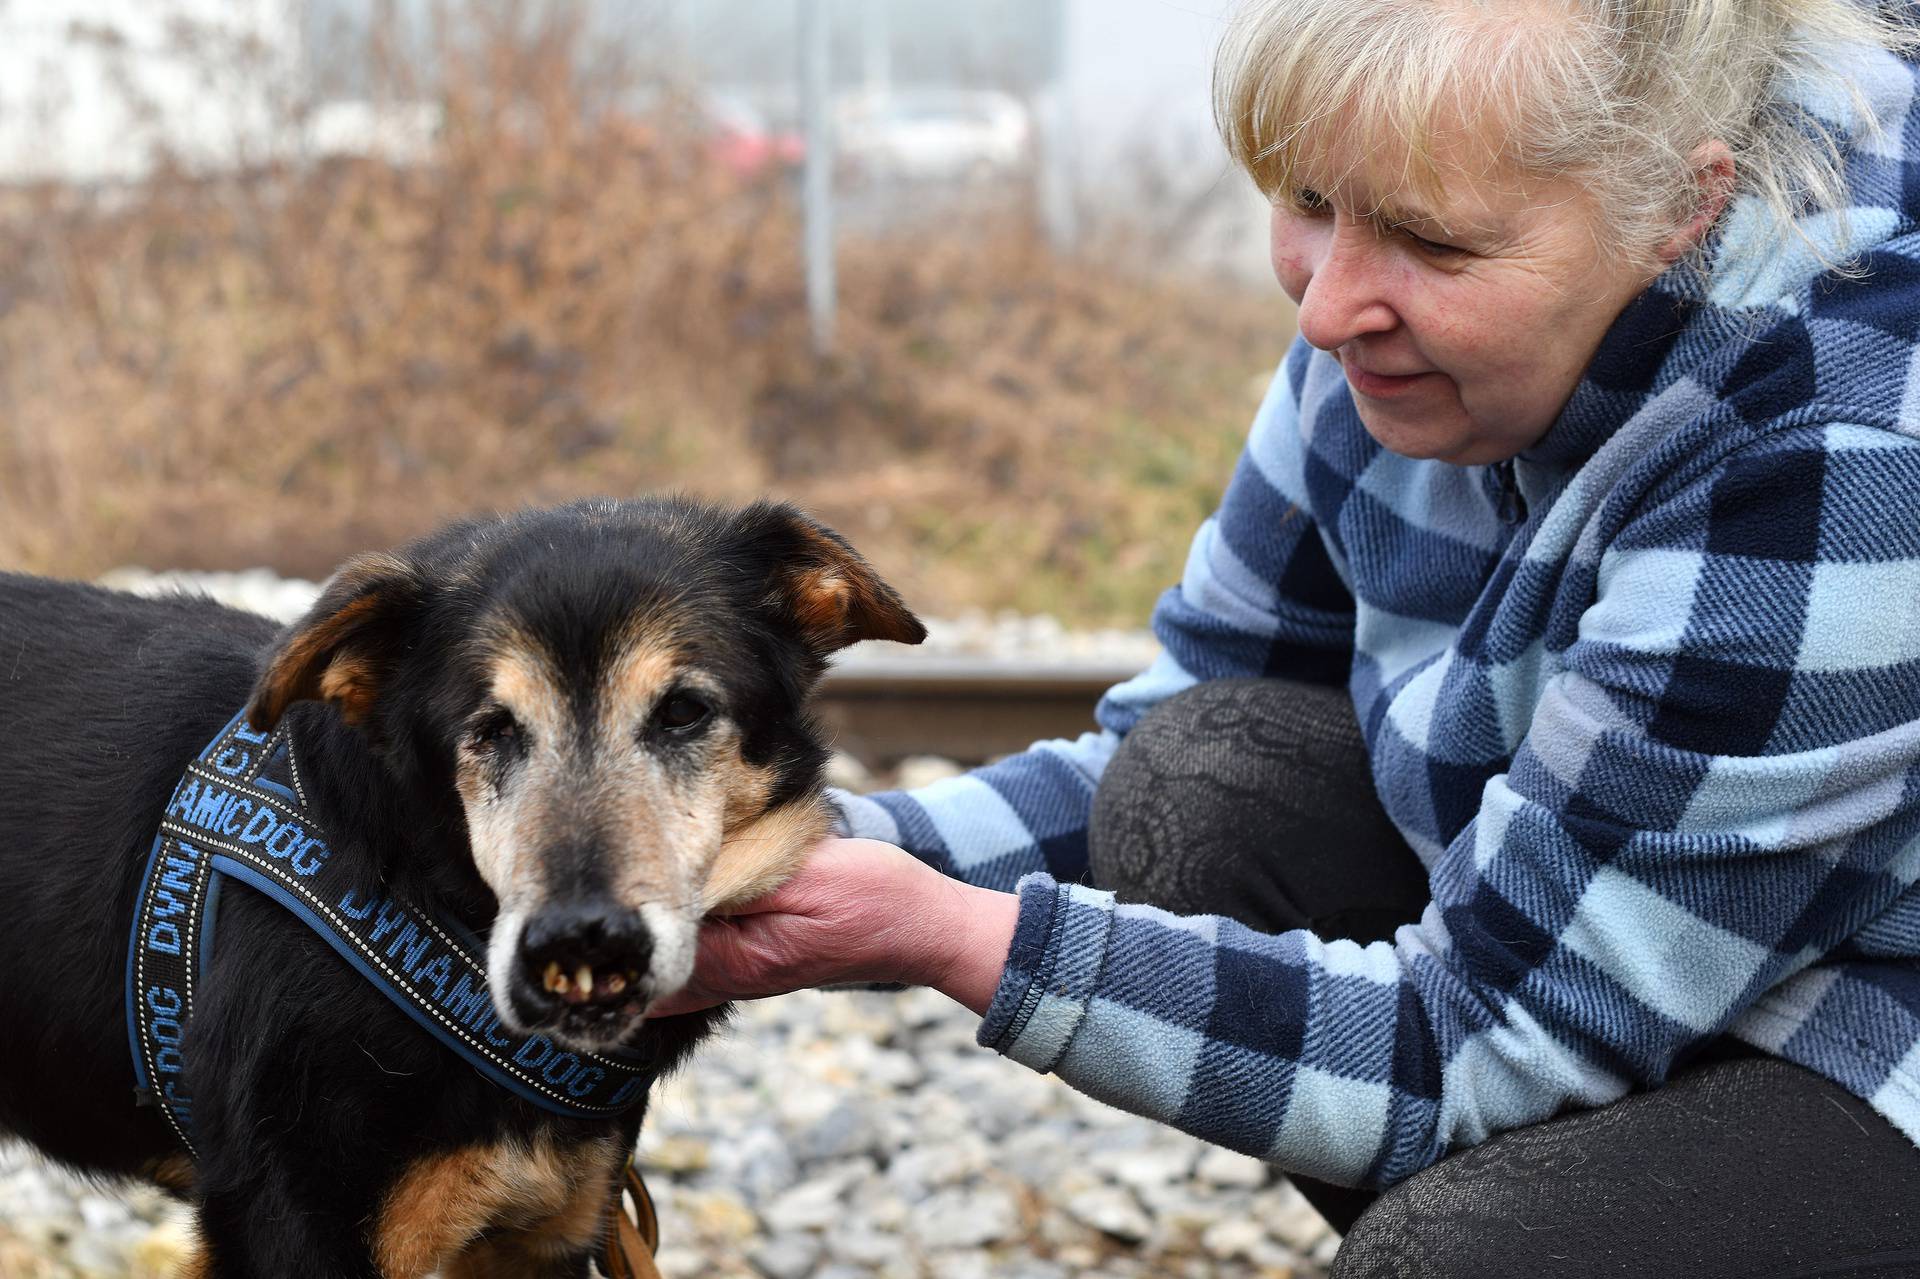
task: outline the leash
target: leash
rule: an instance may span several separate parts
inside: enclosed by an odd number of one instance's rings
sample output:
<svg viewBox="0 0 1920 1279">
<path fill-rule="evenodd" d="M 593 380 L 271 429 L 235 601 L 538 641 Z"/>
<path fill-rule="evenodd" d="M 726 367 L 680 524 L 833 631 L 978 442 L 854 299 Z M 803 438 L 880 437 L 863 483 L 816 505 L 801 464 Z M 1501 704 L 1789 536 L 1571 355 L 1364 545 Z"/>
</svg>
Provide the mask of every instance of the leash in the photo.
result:
<svg viewBox="0 0 1920 1279">
<path fill-rule="evenodd" d="M 186 1087 L 185 1033 L 213 947 L 221 888 L 228 878 L 246 884 L 282 906 L 313 930 L 396 1006 L 492 1082 L 547 1110 L 572 1117 L 610 1118 L 643 1101 L 653 1077 L 645 1058 L 627 1052 L 573 1053 L 542 1035 L 515 1036 L 501 1024 L 492 1002 L 480 941 L 454 922 L 436 918 L 369 886 L 364 874 L 333 852 L 326 833 L 310 814 L 287 728 L 266 735 L 250 729 L 242 712 L 191 762 L 168 802 L 145 871 L 127 959 L 127 1017 L 138 1104 L 157 1106 L 189 1154 L 194 1156 L 192 1098 Z M 651 1257 L 659 1233 L 651 1199 L 630 1157 L 615 1188 L 608 1266 L 613 1279 L 659 1279 Z M 634 1200 L 630 1219 L 622 1192 Z"/>
<path fill-rule="evenodd" d="M 614 1187 L 612 1225 L 601 1267 L 609 1279 L 661 1279 L 654 1260 L 659 1238 L 658 1220 L 652 1199 L 630 1155 Z M 631 1216 L 626 1208 L 629 1200 L 633 1209 Z"/>
</svg>

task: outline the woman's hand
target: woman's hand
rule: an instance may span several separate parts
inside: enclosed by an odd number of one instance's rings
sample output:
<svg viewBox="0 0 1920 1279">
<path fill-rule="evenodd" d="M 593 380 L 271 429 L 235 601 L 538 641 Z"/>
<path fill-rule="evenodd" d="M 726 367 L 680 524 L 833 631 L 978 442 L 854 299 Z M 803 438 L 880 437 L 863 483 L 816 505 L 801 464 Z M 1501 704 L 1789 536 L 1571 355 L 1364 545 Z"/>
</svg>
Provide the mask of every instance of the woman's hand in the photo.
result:
<svg viewBox="0 0 1920 1279">
<path fill-rule="evenodd" d="M 760 998 L 810 987 L 846 983 L 895 982 L 933 986 L 983 1016 L 998 985 L 1018 915 L 1017 897 L 968 885 L 940 874 L 895 846 L 874 840 L 830 838 L 819 843 L 796 876 L 767 896 L 706 920 L 700 932 L 694 973 L 687 987 L 651 1008 L 649 1017 L 671 1016 L 707 1008 L 729 1000 Z"/>
</svg>

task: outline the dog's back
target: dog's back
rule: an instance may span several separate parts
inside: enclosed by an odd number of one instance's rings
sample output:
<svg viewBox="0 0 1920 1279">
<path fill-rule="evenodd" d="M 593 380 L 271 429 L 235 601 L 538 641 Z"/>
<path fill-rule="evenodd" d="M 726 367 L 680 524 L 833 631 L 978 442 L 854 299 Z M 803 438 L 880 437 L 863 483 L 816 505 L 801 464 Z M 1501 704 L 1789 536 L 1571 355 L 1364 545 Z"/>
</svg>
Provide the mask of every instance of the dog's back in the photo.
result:
<svg viewBox="0 0 1920 1279">
<path fill-rule="evenodd" d="M 146 599 L 78 584 L 0 573 L 0 974 L 0 1028 L 18 1050 L 0 1056 L 0 1125 L 61 1158 L 96 1170 L 138 1171 L 145 1159 L 126 1142 L 133 1081 L 125 1035 L 124 990 L 128 919 L 160 812 L 184 765 L 247 696 L 258 655 L 277 631 L 272 621 L 188 596 Z M 154 1150 L 166 1146 L 155 1117 Z"/>
</svg>

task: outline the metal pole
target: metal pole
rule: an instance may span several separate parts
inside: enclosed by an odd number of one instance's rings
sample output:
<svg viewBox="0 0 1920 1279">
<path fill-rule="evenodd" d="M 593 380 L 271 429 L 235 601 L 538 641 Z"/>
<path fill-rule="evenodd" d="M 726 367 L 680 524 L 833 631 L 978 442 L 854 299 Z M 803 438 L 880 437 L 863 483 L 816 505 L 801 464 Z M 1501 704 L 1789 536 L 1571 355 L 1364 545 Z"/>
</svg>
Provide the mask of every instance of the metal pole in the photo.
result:
<svg viewBox="0 0 1920 1279">
<path fill-rule="evenodd" d="M 800 77 L 805 140 L 803 167 L 804 248 L 807 296 L 815 354 L 823 358 L 833 354 L 836 301 L 832 211 L 832 153 L 829 0 L 799 0 Z"/>
<path fill-rule="evenodd" d="M 891 92 L 891 50 L 889 0 L 866 0 L 866 15 L 863 76 L 866 90 L 874 99 L 884 100 Z"/>
<path fill-rule="evenodd" d="M 1034 177 L 1041 222 L 1051 247 L 1058 253 L 1072 253 L 1079 238 L 1077 199 L 1073 154 L 1073 123 L 1069 97 L 1069 73 L 1072 27 L 1067 10 L 1074 0 L 1053 0 L 1049 33 L 1052 45 L 1049 71 L 1034 99 L 1036 149 Z"/>
</svg>

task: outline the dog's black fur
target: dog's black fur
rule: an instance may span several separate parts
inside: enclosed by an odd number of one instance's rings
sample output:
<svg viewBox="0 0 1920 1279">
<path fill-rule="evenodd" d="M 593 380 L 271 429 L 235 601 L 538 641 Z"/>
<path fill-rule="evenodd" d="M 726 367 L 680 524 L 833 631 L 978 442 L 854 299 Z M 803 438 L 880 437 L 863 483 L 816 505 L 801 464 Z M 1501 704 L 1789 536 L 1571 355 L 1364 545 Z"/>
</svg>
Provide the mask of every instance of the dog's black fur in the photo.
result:
<svg viewBox="0 0 1920 1279">
<path fill-rule="evenodd" d="M 455 780 L 456 754 L 488 695 L 472 652 L 476 630 L 504 618 L 546 647 L 575 697 L 590 699 L 612 634 L 638 614 L 669 620 L 677 646 L 718 679 L 742 758 L 774 779 L 766 807 L 817 801 L 823 753 L 803 704 L 831 649 L 868 635 L 916 641 L 924 632 L 896 598 L 836 536 L 785 507 L 763 504 L 732 513 L 678 500 L 585 504 L 459 525 L 343 571 L 304 621 L 289 628 L 194 597 L 144 599 L 83 585 L 0 573 L 0 1027 L 12 1048 L 0 1056 L 0 1125 L 60 1162 L 92 1174 L 153 1178 L 196 1200 L 202 1251 L 194 1272 L 217 1276 L 380 1275 L 377 1240 L 398 1182 L 432 1156 L 487 1149 L 631 1150 L 642 1112 L 606 1121 L 561 1118 L 508 1094 L 426 1035 L 284 909 L 237 883 L 223 893 L 211 972 L 199 989 L 187 1047 L 200 1159 L 192 1174 L 160 1113 L 135 1107 L 123 981 L 134 901 L 162 808 L 184 768 L 240 706 L 252 706 L 255 725 L 281 700 L 317 697 L 312 671 L 288 673 L 286 656 L 317 633 L 356 662 L 353 698 L 302 702 L 288 711 L 311 806 L 340 857 L 352 857 L 398 895 L 486 932 L 499 904 L 476 868 Z M 625 1044 L 669 1069 L 713 1026 L 712 1013 L 644 1022 Z M 538 1274 L 582 1275 L 587 1259 L 575 1240 L 538 1263 Z M 496 1216 L 482 1242 L 514 1225 Z"/>
</svg>

